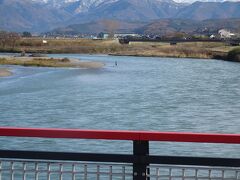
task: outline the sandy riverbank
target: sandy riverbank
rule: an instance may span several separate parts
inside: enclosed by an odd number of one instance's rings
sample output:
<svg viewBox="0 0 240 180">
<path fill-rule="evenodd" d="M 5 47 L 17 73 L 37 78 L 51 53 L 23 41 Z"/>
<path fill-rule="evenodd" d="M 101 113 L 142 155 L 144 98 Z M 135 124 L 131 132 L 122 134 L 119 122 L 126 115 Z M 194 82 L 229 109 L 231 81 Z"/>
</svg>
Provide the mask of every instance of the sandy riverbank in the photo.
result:
<svg viewBox="0 0 240 180">
<path fill-rule="evenodd" d="M 6 57 L 0 57 L 0 65 L 17 65 L 26 66 L 45 67 L 62 67 L 81 68 L 91 68 L 89 69 L 96 68 L 102 68 L 104 65 L 105 64 L 101 62 L 87 61 L 83 61 L 75 59 L 62 58 L 58 58 L 40 57 L 13 57 L 10 56 Z"/>
<path fill-rule="evenodd" d="M 0 77 L 4 77 L 11 76 L 13 73 L 8 69 L 4 68 L 0 68 Z"/>
</svg>

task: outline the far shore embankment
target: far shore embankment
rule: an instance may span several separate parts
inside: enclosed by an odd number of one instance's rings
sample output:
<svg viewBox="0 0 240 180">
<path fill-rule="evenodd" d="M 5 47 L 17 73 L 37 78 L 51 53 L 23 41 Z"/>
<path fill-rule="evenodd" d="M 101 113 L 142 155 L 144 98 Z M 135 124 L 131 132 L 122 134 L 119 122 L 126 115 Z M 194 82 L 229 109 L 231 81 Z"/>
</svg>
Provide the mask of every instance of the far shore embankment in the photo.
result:
<svg viewBox="0 0 240 180">
<path fill-rule="evenodd" d="M 188 42 L 180 43 L 173 45 L 168 44 L 170 43 L 158 42 L 132 42 L 129 44 L 121 44 L 115 39 L 102 40 L 84 39 L 46 39 L 43 45 L 43 39 L 39 38 L 27 38 L 25 39 L 18 40 L 14 48 L 10 47 L 0 47 L 0 52 L 20 53 L 21 52 L 31 53 L 50 54 L 105 54 L 117 56 L 130 56 L 153 57 L 161 57 L 184 58 L 207 59 L 215 59 L 231 61 L 240 61 L 235 57 L 229 56 L 229 52 L 239 47 L 235 47 L 223 42 Z"/>
<path fill-rule="evenodd" d="M 153 53 L 149 52 L 124 52 L 112 53 L 108 55 L 115 56 L 125 56 L 142 57 L 154 57 L 171 58 L 181 58 L 198 59 L 202 59 L 209 60 L 213 59 L 226 60 L 228 53 L 222 52 L 203 52 L 205 53 L 197 52 L 185 53 L 178 51 L 180 52 L 176 52 L 176 51 L 172 53 L 158 52 Z"/>
</svg>

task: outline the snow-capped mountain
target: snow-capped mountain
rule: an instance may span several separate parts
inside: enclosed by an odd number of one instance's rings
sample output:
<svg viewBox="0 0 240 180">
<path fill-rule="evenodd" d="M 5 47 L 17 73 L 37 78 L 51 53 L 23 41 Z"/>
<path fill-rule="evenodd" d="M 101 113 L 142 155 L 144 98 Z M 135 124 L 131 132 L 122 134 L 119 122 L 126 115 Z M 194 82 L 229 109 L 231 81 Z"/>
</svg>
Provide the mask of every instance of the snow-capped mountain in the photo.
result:
<svg viewBox="0 0 240 180">
<path fill-rule="evenodd" d="M 61 8 L 62 8 L 72 13 L 73 12 L 76 14 L 84 12 L 88 12 L 89 10 L 90 9 L 98 7 L 100 5 L 105 4 L 109 4 L 120 0 L 31 0 L 29 1 L 33 1 L 33 2 L 47 5 L 48 7 Z"/>
<path fill-rule="evenodd" d="M 67 5 L 75 3 L 77 5 L 78 3 L 80 9 L 84 9 L 92 6 L 98 6 L 99 4 L 108 2 L 109 3 L 116 1 L 118 0 L 31 0 L 38 3 L 41 3 L 46 4 L 56 7 L 69 6 Z"/>
<path fill-rule="evenodd" d="M 154 20 L 165 19 L 191 19 L 195 20 L 216 19 L 236 18 L 240 18 L 240 2 L 225 2 L 221 3 L 222 0 L 215 0 L 218 2 L 195 2 L 191 4 L 185 3 L 178 3 L 173 0 L 0 0 L 0 30 L 17 31 L 26 31 L 39 32 L 46 31 L 58 27 L 66 27 L 67 25 L 88 23 L 106 19 L 119 20 L 123 22 L 150 22 Z M 188 2 L 191 0 L 177 0 L 183 2 Z"/>
<path fill-rule="evenodd" d="M 64 2 L 66 3 L 64 4 L 62 4 L 62 8 L 69 12 L 74 12 L 76 14 L 87 12 L 91 9 L 96 8 L 101 5 L 105 5 L 113 3 L 119 1 L 117 0 L 69 0 Z"/>
<path fill-rule="evenodd" d="M 56 3 L 60 4 L 69 3 L 79 1 L 77 0 L 32 0 L 34 2 L 43 3 L 47 3 L 58 4 Z"/>
<path fill-rule="evenodd" d="M 68 3 L 72 3 L 77 1 L 79 0 L 31 0 L 34 2 L 48 5 L 54 7 L 60 7 Z"/>
<path fill-rule="evenodd" d="M 101 5 L 105 5 L 120 1 L 125 1 L 123 0 L 29 0 L 31 1 L 48 5 L 48 6 L 58 8 L 63 8 L 68 11 L 73 12 L 76 14 L 80 13 L 87 12 L 91 9 L 95 8 Z M 197 1 L 204 2 L 226 2 L 224 1 L 236 2 L 240 1 L 240 0 L 172 0 L 175 2 L 180 4 L 181 3 L 189 3 L 189 4 L 193 3 Z M 158 1 L 159 2 L 166 2 L 170 0 L 147 0 L 150 2 Z M 142 0 L 138 0 L 140 1 Z"/>
</svg>

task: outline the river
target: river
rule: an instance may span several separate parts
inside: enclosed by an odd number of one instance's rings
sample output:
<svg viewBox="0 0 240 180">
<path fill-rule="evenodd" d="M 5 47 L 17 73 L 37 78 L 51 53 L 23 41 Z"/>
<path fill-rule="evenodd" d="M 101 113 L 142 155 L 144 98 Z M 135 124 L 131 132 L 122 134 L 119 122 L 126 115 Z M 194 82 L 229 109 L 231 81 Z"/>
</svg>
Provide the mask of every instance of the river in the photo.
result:
<svg viewBox="0 0 240 180">
<path fill-rule="evenodd" d="M 14 74 L 10 77 L 0 78 L 0 126 L 33 127 L 62 128 L 97 129 L 132 130 L 147 130 L 187 132 L 240 133 L 240 64 L 236 63 L 214 60 L 183 59 L 165 58 L 127 57 L 117 57 L 101 55 L 64 55 L 48 55 L 54 57 L 61 57 L 76 58 L 87 60 L 102 61 L 107 65 L 102 69 L 65 69 L 10 66 Z M 131 142 L 80 140 L 35 139 L 27 138 L 9 138 L 1 137 L 0 142 L 0 149 L 35 150 L 93 152 L 113 152 L 126 153 L 132 151 Z M 224 145 L 181 143 L 150 143 L 151 154 L 172 155 L 186 155 L 228 157 L 240 157 L 240 145 Z"/>
</svg>

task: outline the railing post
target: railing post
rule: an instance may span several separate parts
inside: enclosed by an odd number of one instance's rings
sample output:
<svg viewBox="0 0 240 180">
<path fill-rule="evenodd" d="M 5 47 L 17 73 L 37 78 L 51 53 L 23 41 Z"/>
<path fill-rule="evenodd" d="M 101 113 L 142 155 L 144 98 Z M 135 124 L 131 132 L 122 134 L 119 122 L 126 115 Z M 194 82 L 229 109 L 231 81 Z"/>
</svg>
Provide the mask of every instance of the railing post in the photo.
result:
<svg viewBox="0 0 240 180">
<path fill-rule="evenodd" d="M 149 174 L 147 167 L 149 164 L 146 163 L 145 158 L 145 157 L 149 155 L 149 141 L 133 141 L 133 155 L 137 158 L 137 162 L 133 163 L 133 180 L 151 180 L 145 175 Z"/>
</svg>

